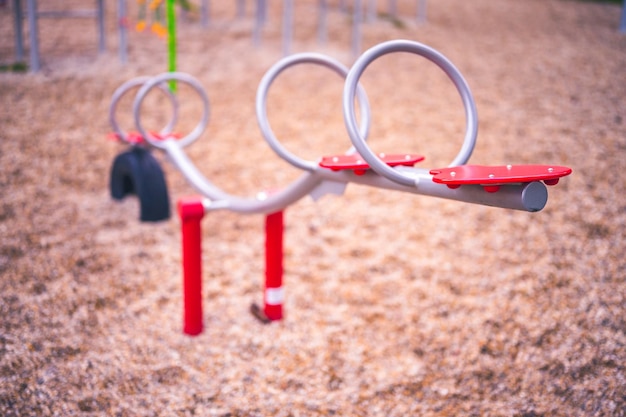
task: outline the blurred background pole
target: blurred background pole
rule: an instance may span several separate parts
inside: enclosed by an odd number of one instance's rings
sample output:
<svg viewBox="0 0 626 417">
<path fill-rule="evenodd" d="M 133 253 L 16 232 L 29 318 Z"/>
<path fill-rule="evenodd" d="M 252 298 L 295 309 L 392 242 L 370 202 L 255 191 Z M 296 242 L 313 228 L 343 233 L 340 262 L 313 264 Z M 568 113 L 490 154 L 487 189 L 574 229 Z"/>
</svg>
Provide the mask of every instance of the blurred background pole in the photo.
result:
<svg viewBox="0 0 626 417">
<path fill-rule="evenodd" d="M 291 47 L 293 32 L 293 0 L 283 0 L 283 25 L 282 29 L 283 35 L 283 56 L 288 56 L 291 52 Z"/>
<path fill-rule="evenodd" d="M 36 0 L 27 0 L 27 14 L 29 27 L 30 51 L 30 66 L 32 72 L 37 72 L 40 70 L 39 51 L 38 34 L 37 15 L 37 5 Z"/>
<path fill-rule="evenodd" d="M 104 53 L 106 48 L 106 43 L 105 38 L 106 40 L 105 29 L 105 11 L 104 0 L 97 0 L 96 19 L 97 19 L 99 42 L 99 53 Z"/>
<path fill-rule="evenodd" d="M 126 0 L 118 0 L 118 11 L 119 51 L 119 56 L 120 60 L 123 64 L 127 64 L 127 50 L 128 38 L 127 40 L 128 21 L 126 7 Z"/>
<path fill-rule="evenodd" d="M 176 72 L 176 21 L 175 4 L 175 0 L 167 0 L 167 15 L 168 37 L 168 72 Z M 170 88 L 172 91 L 176 91 L 176 84 L 173 79 L 170 83 Z"/>
<path fill-rule="evenodd" d="M 317 33 L 318 37 L 318 42 L 322 44 L 327 44 L 327 21 L 328 7 L 327 0 L 318 0 L 318 29 Z"/>
<path fill-rule="evenodd" d="M 418 1 L 416 14 L 417 14 L 416 18 L 418 23 L 425 23 L 427 19 L 427 5 L 426 0 L 416 0 Z"/>
<path fill-rule="evenodd" d="M 362 7 L 361 0 L 354 0 L 353 20 L 352 41 L 352 53 L 354 60 L 359 56 L 361 48 L 361 34 L 362 12 Z"/>
<path fill-rule="evenodd" d="M 623 33 L 626 33 L 626 0 L 624 0 L 624 4 L 622 7 L 622 23 L 620 23 L 619 27 L 619 31 Z"/>
<path fill-rule="evenodd" d="M 14 14 L 14 22 L 15 38 L 16 60 L 18 62 L 24 62 L 24 53 L 23 30 L 23 15 L 20 0 L 13 0 Z"/>
<path fill-rule="evenodd" d="M 209 26 L 211 12 L 210 9 L 211 8 L 210 4 L 210 0 L 202 0 L 201 9 L 201 24 L 203 28 L 205 28 Z"/>
</svg>

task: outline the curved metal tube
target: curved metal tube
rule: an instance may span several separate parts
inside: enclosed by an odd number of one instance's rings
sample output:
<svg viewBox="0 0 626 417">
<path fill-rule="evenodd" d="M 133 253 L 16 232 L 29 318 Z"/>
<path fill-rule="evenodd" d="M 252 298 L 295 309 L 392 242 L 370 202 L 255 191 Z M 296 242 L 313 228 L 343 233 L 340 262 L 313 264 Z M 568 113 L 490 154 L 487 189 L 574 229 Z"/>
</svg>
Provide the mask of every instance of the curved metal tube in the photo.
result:
<svg viewBox="0 0 626 417">
<path fill-rule="evenodd" d="M 257 213 L 270 213 L 279 211 L 301 199 L 312 191 L 323 179 L 311 173 L 306 173 L 282 190 L 276 193 L 270 194 L 263 193 L 255 198 L 243 198 L 229 194 L 214 185 L 199 171 L 180 146 L 172 138 L 161 142 L 162 146 L 172 162 L 184 175 L 190 184 L 196 188 L 202 194 L 210 199 L 210 203 L 206 203 L 207 209 L 226 209 L 237 212 L 250 214 Z"/>
<path fill-rule="evenodd" d="M 194 129 L 188 134 L 182 138 L 176 141 L 180 146 L 184 147 L 189 145 L 199 138 L 206 128 L 208 124 L 209 114 L 209 101 L 205 91 L 200 82 L 189 74 L 177 72 L 170 72 L 161 74 L 151 78 L 143 84 L 136 96 L 133 105 L 133 113 L 137 129 L 145 140 L 152 146 L 163 149 L 162 141 L 155 137 L 144 129 L 141 119 L 141 106 L 149 91 L 156 86 L 162 85 L 167 81 L 175 80 L 186 84 L 196 91 L 202 100 L 203 110 L 201 119 Z"/>
<path fill-rule="evenodd" d="M 403 168 L 404 174 L 413 179 L 413 185 L 405 186 L 370 171 L 364 175 L 357 175 L 351 171 L 335 171 L 318 167 L 312 172 L 307 172 L 282 190 L 272 194 L 263 194 L 254 198 L 242 198 L 226 193 L 214 185 L 198 170 L 175 140 L 169 139 L 162 142 L 164 149 L 173 163 L 184 175 L 190 184 L 211 201 L 205 204 L 205 209 L 210 210 L 224 209 L 247 214 L 267 214 L 281 210 L 310 194 L 325 182 L 346 184 L 351 183 L 416 194 L 490 206 L 534 212 L 542 210 L 547 202 L 547 188 L 542 182 L 505 185 L 496 193 L 488 193 L 479 185 L 465 185 L 456 189 L 451 189 L 445 185 L 434 183 L 431 175 L 412 168 Z"/>
<path fill-rule="evenodd" d="M 126 132 L 123 131 L 119 125 L 116 114 L 118 105 L 121 98 L 129 91 L 134 88 L 143 86 L 153 78 L 146 75 L 132 79 L 124 83 L 116 89 L 112 97 L 111 104 L 109 108 L 109 120 L 113 130 L 120 139 L 128 144 L 135 145 L 129 141 Z M 178 102 L 175 95 L 164 84 L 159 84 L 158 88 L 164 92 L 169 98 L 173 108 L 173 113 L 172 117 L 165 127 L 158 132 L 163 135 L 171 133 L 178 119 Z"/>
<path fill-rule="evenodd" d="M 359 79 L 369 64 L 381 56 L 396 52 L 409 52 L 422 56 L 436 64 L 445 72 L 455 85 L 460 95 L 464 106 L 466 119 L 466 132 L 461 150 L 449 166 L 455 166 L 464 164 L 468 161 L 475 146 L 478 128 L 478 119 L 476 107 L 472 94 L 467 83 L 457 68 L 444 56 L 434 49 L 414 41 L 402 40 L 383 42 L 371 48 L 358 58 L 352 67 L 346 79 L 343 98 L 343 104 L 344 120 L 350 137 L 354 146 L 361 155 L 377 173 L 401 184 L 409 186 L 414 185 L 411 178 L 384 163 L 368 146 L 356 127 L 356 118 L 354 106 L 354 99 Z"/>
<path fill-rule="evenodd" d="M 345 66 L 338 61 L 324 55 L 315 53 L 299 53 L 284 58 L 279 61 L 268 70 L 262 79 L 257 90 L 256 101 L 256 111 L 258 124 L 263 136 L 268 144 L 276 154 L 297 168 L 307 171 L 314 171 L 318 165 L 316 161 L 307 161 L 298 157 L 286 149 L 280 142 L 275 135 L 270 125 L 267 113 L 267 98 L 269 89 L 274 80 L 284 71 L 293 66 L 300 64 L 316 64 L 330 69 L 334 71 L 345 79 L 349 71 Z M 362 114 L 361 119 L 361 124 L 358 130 L 360 135 L 366 140 L 369 133 L 370 119 L 370 109 L 366 94 L 363 88 L 357 85 L 355 91 Z M 351 148 L 347 153 L 353 153 L 355 148 Z"/>
</svg>

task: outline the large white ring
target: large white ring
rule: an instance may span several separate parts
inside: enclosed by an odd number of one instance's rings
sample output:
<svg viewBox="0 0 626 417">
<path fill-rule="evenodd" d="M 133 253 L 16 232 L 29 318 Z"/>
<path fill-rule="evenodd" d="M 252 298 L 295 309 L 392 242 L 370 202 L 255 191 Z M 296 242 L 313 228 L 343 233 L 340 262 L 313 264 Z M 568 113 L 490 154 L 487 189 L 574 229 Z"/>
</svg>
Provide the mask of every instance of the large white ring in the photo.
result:
<svg viewBox="0 0 626 417">
<path fill-rule="evenodd" d="M 202 86 L 198 80 L 186 73 L 174 72 L 168 72 L 156 76 L 145 82 L 136 95 L 133 106 L 133 111 L 136 128 L 146 141 L 151 145 L 159 148 L 164 149 L 162 142 L 144 129 L 141 120 L 141 106 L 148 92 L 156 86 L 161 85 L 167 81 L 175 81 L 184 83 L 188 85 L 197 92 L 202 101 L 202 116 L 199 122 L 194 129 L 185 136 L 175 141 L 181 147 L 185 147 L 189 145 L 199 138 L 206 128 L 208 124 L 209 114 L 209 102 L 208 97 Z"/>
<path fill-rule="evenodd" d="M 478 119 L 476 107 L 472 94 L 467 83 L 457 68 L 444 56 L 432 48 L 417 42 L 405 40 L 396 40 L 382 43 L 373 47 L 360 56 L 352 67 L 346 79 L 343 97 L 343 107 L 344 119 L 348 133 L 354 146 L 360 154 L 377 173 L 397 183 L 408 186 L 415 186 L 415 179 L 387 165 L 369 147 L 357 128 L 354 100 L 360 78 L 368 65 L 381 56 L 396 52 L 410 52 L 426 58 L 436 64 L 445 72 L 455 85 L 461 97 L 465 109 L 466 125 L 466 131 L 463 144 L 459 153 L 449 166 L 456 166 L 464 164 L 468 161 L 475 146 L 478 128 Z"/>
<path fill-rule="evenodd" d="M 341 63 L 331 58 L 321 54 L 311 53 L 301 53 L 292 55 L 282 59 L 269 69 L 262 79 L 257 90 L 256 101 L 256 111 L 258 124 L 263 136 L 271 148 L 282 158 L 297 168 L 308 171 L 313 171 L 318 167 L 318 163 L 313 161 L 308 161 L 298 157 L 285 148 L 279 141 L 275 135 L 270 125 L 267 114 L 267 101 L 268 91 L 272 83 L 280 73 L 290 67 L 304 63 L 317 64 L 333 70 L 344 78 L 348 75 L 348 69 Z M 359 132 L 360 137 L 367 138 L 369 132 L 370 118 L 370 110 L 368 101 L 364 90 L 359 86 L 355 88 L 355 94 L 358 98 L 359 105 L 361 112 L 361 124 Z"/>
<path fill-rule="evenodd" d="M 152 78 L 148 76 L 140 76 L 132 79 L 126 82 L 116 89 L 113 95 L 109 111 L 109 120 L 114 132 L 120 140 L 130 144 L 127 133 L 122 130 L 117 120 L 117 107 L 121 98 L 132 89 L 143 85 Z M 159 87 L 168 97 L 172 105 L 173 109 L 172 117 L 165 127 L 160 130 L 159 134 L 167 134 L 171 133 L 177 121 L 178 113 L 178 103 L 175 96 L 167 86 L 161 84 Z"/>
</svg>

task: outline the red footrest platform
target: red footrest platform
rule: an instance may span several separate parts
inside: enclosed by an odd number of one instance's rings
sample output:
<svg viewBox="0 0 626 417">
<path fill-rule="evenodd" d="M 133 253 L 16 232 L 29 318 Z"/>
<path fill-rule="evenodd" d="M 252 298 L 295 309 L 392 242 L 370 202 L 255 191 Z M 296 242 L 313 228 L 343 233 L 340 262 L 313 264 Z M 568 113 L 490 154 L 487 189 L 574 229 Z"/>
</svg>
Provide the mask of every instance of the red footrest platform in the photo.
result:
<svg viewBox="0 0 626 417">
<path fill-rule="evenodd" d="M 353 170 L 356 175 L 363 175 L 370 167 L 368 163 L 358 154 L 352 154 L 348 155 L 340 155 L 323 157 L 319 164 L 322 167 L 330 169 L 334 171 L 349 170 Z M 412 166 L 426 158 L 424 156 L 413 154 L 393 154 L 389 155 L 383 154 L 378 155 L 384 162 L 390 166 Z"/>
<path fill-rule="evenodd" d="M 497 192 L 502 184 L 525 183 L 536 181 L 542 181 L 547 185 L 556 185 L 561 177 L 571 174 L 572 169 L 568 167 L 549 165 L 511 165 L 495 166 L 473 165 L 461 165 L 461 166 L 438 169 L 434 169 L 430 171 L 434 182 L 444 184 L 451 188 L 457 188 L 462 185 L 473 184 L 477 184 L 481 185 L 489 192 Z"/>
<path fill-rule="evenodd" d="M 135 145 L 138 144 L 142 144 L 146 142 L 139 132 L 131 131 L 126 134 L 126 141 L 131 144 Z M 181 134 L 177 133 L 162 134 L 157 132 L 149 132 L 152 136 L 158 140 L 164 140 L 172 137 L 178 139 L 183 136 Z M 114 141 L 121 141 L 120 136 L 116 133 L 112 132 L 107 135 L 107 139 Z"/>
</svg>

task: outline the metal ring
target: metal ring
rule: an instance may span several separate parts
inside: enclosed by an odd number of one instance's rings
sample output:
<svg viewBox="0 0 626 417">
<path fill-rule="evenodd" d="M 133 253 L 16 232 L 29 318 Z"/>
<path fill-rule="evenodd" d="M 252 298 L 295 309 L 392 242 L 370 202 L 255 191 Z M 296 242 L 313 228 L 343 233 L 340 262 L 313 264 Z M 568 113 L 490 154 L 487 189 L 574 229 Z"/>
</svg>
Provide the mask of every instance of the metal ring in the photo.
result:
<svg viewBox="0 0 626 417">
<path fill-rule="evenodd" d="M 263 136 L 271 148 L 282 158 L 294 166 L 302 170 L 311 171 L 315 170 L 318 166 L 317 162 L 304 160 L 298 157 L 286 149 L 279 141 L 276 137 L 269 123 L 267 112 L 267 97 L 269 88 L 278 75 L 289 67 L 304 63 L 317 64 L 333 70 L 345 79 L 349 71 L 343 64 L 331 58 L 321 54 L 311 53 L 301 53 L 292 55 L 279 61 L 269 69 L 262 79 L 257 90 L 256 101 L 256 111 L 258 124 Z M 355 89 L 355 96 L 357 96 L 361 113 L 361 124 L 359 133 L 361 138 L 367 138 L 369 132 L 370 120 L 370 109 L 366 94 L 362 87 L 358 86 Z M 349 152 L 354 152 L 352 148 Z"/>
<path fill-rule="evenodd" d="M 133 109 L 134 118 L 137 129 L 149 144 L 160 149 L 164 149 L 162 142 L 145 130 L 141 122 L 141 106 L 147 94 L 151 89 L 164 83 L 173 80 L 187 84 L 199 94 L 203 104 L 203 111 L 201 119 L 194 129 L 184 137 L 175 141 L 181 147 L 185 147 L 189 145 L 199 138 L 206 128 L 208 124 L 209 114 L 209 101 L 205 91 L 199 81 L 193 77 L 185 73 L 175 72 L 168 72 L 156 76 L 149 79 L 139 90 L 134 100 Z"/>
<path fill-rule="evenodd" d="M 465 164 L 469 158 L 475 146 L 478 128 L 478 119 L 476 107 L 472 94 L 467 83 L 457 68 L 444 56 L 432 48 L 417 42 L 405 40 L 397 40 L 382 43 L 371 48 L 358 58 L 347 76 L 344 88 L 343 101 L 344 120 L 350 137 L 354 146 L 375 172 L 397 183 L 408 186 L 415 186 L 415 178 L 403 174 L 387 165 L 371 150 L 356 127 L 356 120 L 354 104 L 354 100 L 359 80 L 368 65 L 381 56 L 396 52 L 410 52 L 421 56 L 436 64 L 445 72 L 455 85 L 461 97 L 465 109 L 466 125 L 466 131 L 462 148 L 450 165 L 455 166 Z"/>
<path fill-rule="evenodd" d="M 132 79 L 124 83 L 119 87 L 114 92 L 109 110 L 109 120 L 114 132 L 120 140 L 130 144 L 135 145 L 129 141 L 126 132 L 122 131 L 116 117 L 117 107 L 122 97 L 129 91 L 134 88 L 141 86 L 152 78 L 148 76 L 140 76 Z M 161 135 L 171 133 L 177 121 L 178 115 L 178 103 L 175 96 L 166 86 L 161 84 L 159 87 L 169 98 L 173 108 L 173 112 L 172 117 L 165 127 L 160 130 Z"/>
</svg>

